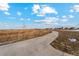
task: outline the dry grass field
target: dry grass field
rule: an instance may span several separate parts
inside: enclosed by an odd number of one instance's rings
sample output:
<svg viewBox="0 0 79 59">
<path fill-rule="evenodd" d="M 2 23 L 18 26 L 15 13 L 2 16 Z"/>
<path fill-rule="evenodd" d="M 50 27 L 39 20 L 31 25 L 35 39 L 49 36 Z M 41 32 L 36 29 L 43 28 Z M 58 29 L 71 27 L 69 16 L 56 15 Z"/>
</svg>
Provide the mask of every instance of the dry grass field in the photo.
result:
<svg viewBox="0 0 79 59">
<path fill-rule="evenodd" d="M 78 55 L 79 57 L 79 32 L 75 31 L 68 31 L 58 30 L 59 34 L 58 38 L 56 40 L 51 43 L 51 45 L 55 48 L 64 52 L 66 52 L 73 55 Z M 76 39 L 76 41 L 72 42 L 68 39 L 72 38 Z"/>
<path fill-rule="evenodd" d="M 42 36 L 51 32 L 53 31 L 49 29 L 28 29 L 26 30 L 0 30 L 0 45 L 11 43 L 23 40 L 25 40 L 37 37 Z"/>
</svg>

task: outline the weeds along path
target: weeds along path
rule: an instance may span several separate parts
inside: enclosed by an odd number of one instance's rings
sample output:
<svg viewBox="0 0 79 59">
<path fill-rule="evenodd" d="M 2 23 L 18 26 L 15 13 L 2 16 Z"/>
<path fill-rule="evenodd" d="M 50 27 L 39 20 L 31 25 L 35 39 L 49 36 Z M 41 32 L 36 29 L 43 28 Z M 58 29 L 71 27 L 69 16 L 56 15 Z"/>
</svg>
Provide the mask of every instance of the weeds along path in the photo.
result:
<svg viewBox="0 0 79 59">
<path fill-rule="evenodd" d="M 0 46 L 0 55 L 5 56 L 9 55 L 10 57 L 10 55 L 13 56 L 50 56 L 59 55 L 63 55 L 63 52 L 62 52 L 58 50 L 57 50 L 50 45 L 50 43 L 58 37 L 58 32 L 54 31 L 53 32 L 44 36 L 43 36 L 29 40 L 26 40 L 14 43 L 2 46 Z M 67 55 L 69 54 L 64 54 Z"/>
</svg>

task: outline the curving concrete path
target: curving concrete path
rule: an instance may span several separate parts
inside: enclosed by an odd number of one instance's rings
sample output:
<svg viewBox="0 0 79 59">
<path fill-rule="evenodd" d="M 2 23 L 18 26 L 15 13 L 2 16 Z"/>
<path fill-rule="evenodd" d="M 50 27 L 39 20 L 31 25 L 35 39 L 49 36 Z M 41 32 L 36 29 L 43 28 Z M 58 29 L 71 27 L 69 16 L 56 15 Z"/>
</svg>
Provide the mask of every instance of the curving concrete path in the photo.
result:
<svg viewBox="0 0 79 59">
<path fill-rule="evenodd" d="M 5 56 L 59 56 L 68 55 L 69 57 L 69 54 L 64 53 L 58 50 L 57 50 L 50 45 L 50 43 L 54 40 L 55 40 L 56 37 L 58 37 L 58 32 L 53 31 L 52 33 L 46 35 L 41 37 L 35 38 L 28 40 L 26 40 L 18 42 L 11 44 L 0 46 L 0 55 Z"/>
</svg>

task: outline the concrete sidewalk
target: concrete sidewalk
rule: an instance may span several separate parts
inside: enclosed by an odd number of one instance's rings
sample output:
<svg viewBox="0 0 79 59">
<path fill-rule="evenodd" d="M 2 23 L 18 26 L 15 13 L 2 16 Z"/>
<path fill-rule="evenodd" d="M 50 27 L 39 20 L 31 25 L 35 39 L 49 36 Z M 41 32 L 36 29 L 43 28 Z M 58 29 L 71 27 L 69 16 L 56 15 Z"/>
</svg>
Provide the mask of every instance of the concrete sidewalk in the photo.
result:
<svg viewBox="0 0 79 59">
<path fill-rule="evenodd" d="M 36 38 L 31 39 L 18 42 L 6 45 L 0 46 L 0 55 L 5 56 L 61 56 L 65 55 L 70 56 L 70 54 L 67 54 L 55 49 L 56 48 L 54 48 L 49 44 L 54 40 L 55 40 L 56 37 L 58 37 L 58 32 L 53 31 L 53 32 L 44 36 L 43 36 Z"/>
</svg>

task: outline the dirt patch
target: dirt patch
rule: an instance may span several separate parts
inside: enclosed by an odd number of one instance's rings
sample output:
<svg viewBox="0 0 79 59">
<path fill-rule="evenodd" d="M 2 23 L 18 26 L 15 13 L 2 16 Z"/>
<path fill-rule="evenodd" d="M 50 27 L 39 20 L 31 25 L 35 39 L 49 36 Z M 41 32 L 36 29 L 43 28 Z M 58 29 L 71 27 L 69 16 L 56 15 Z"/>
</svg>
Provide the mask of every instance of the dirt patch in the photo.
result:
<svg viewBox="0 0 79 59">
<path fill-rule="evenodd" d="M 51 43 L 52 46 L 57 49 L 70 54 L 74 55 L 78 55 L 79 57 L 79 32 L 75 31 L 68 31 L 58 30 L 59 34 L 58 38 Z"/>
</svg>

